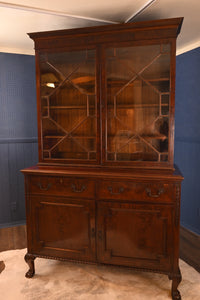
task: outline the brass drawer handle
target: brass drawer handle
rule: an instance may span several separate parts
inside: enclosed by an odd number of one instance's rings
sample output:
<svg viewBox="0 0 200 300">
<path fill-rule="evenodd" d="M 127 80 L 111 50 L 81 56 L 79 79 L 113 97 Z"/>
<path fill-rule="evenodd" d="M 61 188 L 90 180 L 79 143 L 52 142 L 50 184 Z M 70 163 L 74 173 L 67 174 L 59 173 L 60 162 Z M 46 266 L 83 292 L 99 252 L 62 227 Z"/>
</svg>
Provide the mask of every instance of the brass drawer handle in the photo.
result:
<svg viewBox="0 0 200 300">
<path fill-rule="evenodd" d="M 47 191 L 50 189 L 51 185 L 51 183 L 50 183 L 45 187 L 43 187 L 41 183 L 39 183 L 37 184 L 40 189 L 40 190 Z"/>
<path fill-rule="evenodd" d="M 113 192 L 113 188 L 110 186 L 109 185 L 108 190 L 112 195 L 118 195 L 124 192 L 124 188 L 122 187 L 119 188 L 118 192 Z"/>
<path fill-rule="evenodd" d="M 164 189 L 162 188 L 158 190 L 157 194 L 153 194 L 151 193 L 151 189 L 150 188 L 146 188 L 145 190 L 147 194 L 149 197 L 158 198 L 164 191 Z"/>
<path fill-rule="evenodd" d="M 72 184 L 71 187 L 73 191 L 73 192 L 77 193 L 81 193 L 82 192 L 86 189 L 86 186 L 84 185 L 82 185 L 80 189 L 77 189 L 76 185 L 74 184 Z"/>
</svg>

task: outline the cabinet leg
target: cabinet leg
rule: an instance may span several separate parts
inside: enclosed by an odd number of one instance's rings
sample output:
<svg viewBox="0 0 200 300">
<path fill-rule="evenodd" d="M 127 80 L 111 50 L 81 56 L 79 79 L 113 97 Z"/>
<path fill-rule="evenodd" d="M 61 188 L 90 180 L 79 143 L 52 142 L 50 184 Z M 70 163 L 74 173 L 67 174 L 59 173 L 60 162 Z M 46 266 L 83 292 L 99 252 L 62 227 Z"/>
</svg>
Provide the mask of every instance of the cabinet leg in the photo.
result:
<svg viewBox="0 0 200 300">
<path fill-rule="evenodd" d="M 169 276 L 169 279 L 172 280 L 172 285 L 171 292 L 172 300 L 181 300 L 181 296 L 179 290 L 177 288 L 180 283 L 182 279 L 181 273 L 180 270 L 180 268 L 178 274 Z"/>
<path fill-rule="evenodd" d="M 25 277 L 30 278 L 32 278 L 34 276 L 35 272 L 35 270 L 34 261 L 36 257 L 33 255 L 27 253 L 24 258 L 29 267 L 29 269 L 27 273 L 26 272 Z"/>
</svg>

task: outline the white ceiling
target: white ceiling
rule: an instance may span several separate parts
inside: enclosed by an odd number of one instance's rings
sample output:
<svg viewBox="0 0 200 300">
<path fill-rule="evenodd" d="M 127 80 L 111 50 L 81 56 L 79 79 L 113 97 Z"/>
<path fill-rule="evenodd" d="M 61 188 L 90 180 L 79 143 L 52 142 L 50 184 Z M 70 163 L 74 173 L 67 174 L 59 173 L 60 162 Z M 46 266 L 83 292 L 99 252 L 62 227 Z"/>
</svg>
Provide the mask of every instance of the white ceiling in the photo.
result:
<svg viewBox="0 0 200 300">
<path fill-rule="evenodd" d="M 73 28 L 128 22 L 129 20 L 138 21 L 177 17 L 184 17 L 182 29 L 177 42 L 177 54 L 193 49 L 200 46 L 200 19 L 199 15 L 200 9 L 200 0 L 106 0 L 59 0 L 55 1 L 45 0 L 4 0 L 4 2 L 0 2 L 0 23 L 1 27 L 0 34 L 0 52 L 4 52 L 28 54 L 34 54 L 33 45 L 33 41 L 27 36 L 27 32 L 47 31 L 51 30 Z"/>
</svg>

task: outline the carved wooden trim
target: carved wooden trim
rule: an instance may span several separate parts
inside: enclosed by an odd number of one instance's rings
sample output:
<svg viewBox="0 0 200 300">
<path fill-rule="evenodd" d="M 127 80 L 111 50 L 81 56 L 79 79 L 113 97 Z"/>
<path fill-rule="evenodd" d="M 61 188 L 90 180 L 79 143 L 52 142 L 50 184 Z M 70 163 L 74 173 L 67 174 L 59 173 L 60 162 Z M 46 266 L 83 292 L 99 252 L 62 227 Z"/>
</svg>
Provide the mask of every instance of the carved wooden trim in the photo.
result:
<svg viewBox="0 0 200 300">
<path fill-rule="evenodd" d="M 163 222 L 163 254 L 158 256 L 158 258 L 164 258 L 162 257 L 166 258 L 167 256 L 167 241 L 168 237 L 167 226 L 168 219 L 163 217 L 160 217 L 160 218 Z"/>
<path fill-rule="evenodd" d="M 166 271 L 165 271 L 157 269 L 145 268 L 141 268 L 132 266 L 120 265 L 115 265 L 107 263 L 98 262 L 90 261 L 85 261 L 75 259 L 63 258 L 55 256 L 43 255 L 38 254 L 34 254 L 32 255 L 36 258 L 52 259 L 60 261 L 66 261 L 75 263 L 79 264 L 79 263 L 83 264 L 100 265 L 109 266 L 119 268 L 125 269 L 124 268 L 137 271 L 140 272 L 149 272 L 163 274 L 169 276 L 167 277 L 171 276 L 171 278 L 176 276 L 177 275 Z"/>
<path fill-rule="evenodd" d="M 179 224 L 180 208 L 180 185 L 178 184 L 176 184 L 176 197 L 175 212 L 175 226 L 177 227 Z"/>
</svg>

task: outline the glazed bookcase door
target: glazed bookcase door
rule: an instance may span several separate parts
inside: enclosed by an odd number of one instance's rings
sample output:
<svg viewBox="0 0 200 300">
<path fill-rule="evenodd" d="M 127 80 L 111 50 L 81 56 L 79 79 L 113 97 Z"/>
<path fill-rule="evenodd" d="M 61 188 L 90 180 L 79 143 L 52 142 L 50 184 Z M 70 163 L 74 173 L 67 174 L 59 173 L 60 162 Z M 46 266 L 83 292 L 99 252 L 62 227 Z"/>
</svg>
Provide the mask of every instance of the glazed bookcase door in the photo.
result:
<svg viewBox="0 0 200 300">
<path fill-rule="evenodd" d="M 105 129 L 105 149 L 104 158 L 107 163 L 114 164 L 128 164 L 138 162 L 156 164 L 169 163 L 169 146 L 170 134 L 169 130 L 170 106 L 170 80 L 171 74 L 170 70 L 171 60 L 171 49 L 170 44 L 155 44 L 151 45 L 147 45 L 115 47 L 109 47 L 105 49 L 105 92 L 106 106 Z"/>
<path fill-rule="evenodd" d="M 40 87 L 41 141 L 41 159 L 45 162 L 54 161 L 72 163 L 95 163 L 98 161 L 97 140 L 97 122 L 98 124 L 97 115 L 96 58 L 96 49 L 90 49 L 88 50 L 81 50 L 51 53 L 39 53 L 39 59 L 40 81 Z"/>
</svg>

